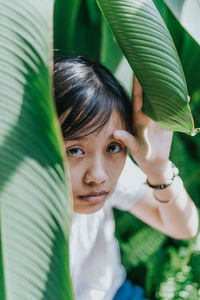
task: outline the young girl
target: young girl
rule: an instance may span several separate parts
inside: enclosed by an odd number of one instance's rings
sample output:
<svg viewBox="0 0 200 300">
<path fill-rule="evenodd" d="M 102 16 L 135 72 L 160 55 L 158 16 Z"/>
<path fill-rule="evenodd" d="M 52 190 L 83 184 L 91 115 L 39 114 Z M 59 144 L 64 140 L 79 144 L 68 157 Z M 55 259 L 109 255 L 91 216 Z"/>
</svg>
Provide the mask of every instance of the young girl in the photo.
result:
<svg viewBox="0 0 200 300">
<path fill-rule="evenodd" d="M 185 190 L 177 169 L 169 160 L 172 133 L 160 127 L 142 112 L 142 89 L 138 81 L 134 77 L 133 102 L 133 112 L 131 116 L 131 105 L 122 87 L 105 67 L 98 64 L 94 64 L 82 57 L 78 56 L 61 59 L 55 63 L 54 82 L 56 106 L 63 134 L 65 148 L 70 171 L 73 197 L 73 214 L 69 246 L 70 250 L 70 268 L 76 300 L 103 300 L 144 299 L 141 289 L 127 281 L 124 268 L 121 264 L 118 244 L 114 237 L 114 223 L 112 207 L 128 211 L 146 223 L 160 231 L 176 239 L 187 239 L 195 236 L 198 229 L 198 214 L 195 206 Z M 127 155 L 127 148 L 138 165 L 137 167 Z"/>
</svg>

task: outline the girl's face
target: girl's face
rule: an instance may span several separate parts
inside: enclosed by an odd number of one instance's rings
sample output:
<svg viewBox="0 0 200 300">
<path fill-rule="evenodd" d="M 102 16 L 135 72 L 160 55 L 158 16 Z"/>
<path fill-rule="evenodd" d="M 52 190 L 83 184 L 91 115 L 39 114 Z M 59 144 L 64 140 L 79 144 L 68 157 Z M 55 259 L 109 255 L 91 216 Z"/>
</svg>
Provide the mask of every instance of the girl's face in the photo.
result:
<svg viewBox="0 0 200 300">
<path fill-rule="evenodd" d="M 111 193 L 120 175 L 125 163 L 127 153 L 126 148 L 120 141 L 115 139 L 113 135 L 114 131 L 124 129 L 122 123 L 121 119 L 118 114 L 114 110 L 107 125 L 101 130 L 81 139 L 64 141 L 70 171 L 72 188 L 74 211 L 83 214 L 89 214 L 98 211 L 104 204 L 108 195 Z"/>
</svg>

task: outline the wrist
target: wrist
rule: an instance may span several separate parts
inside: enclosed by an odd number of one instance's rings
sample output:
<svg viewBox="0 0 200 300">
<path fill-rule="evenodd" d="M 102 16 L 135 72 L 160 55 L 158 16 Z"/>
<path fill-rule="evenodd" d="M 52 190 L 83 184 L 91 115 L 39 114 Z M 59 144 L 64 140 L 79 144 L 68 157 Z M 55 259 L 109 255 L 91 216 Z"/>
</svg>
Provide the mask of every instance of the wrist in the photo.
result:
<svg viewBox="0 0 200 300">
<path fill-rule="evenodd" d="M 161 166 L 158 167 L 160 168 L 152 167 L 151 170 L 146 171 L 148 172 L 145 172 L 148 179 L 148 183 L 152 185 L 159 185 L 166 184 L 170 182 L 174 175 L 173 165 L 169 159 L 166 163 Z"/>
<path fill-rule="evenodd" d="M 178 176 L 176 176 L 173 182 L 173 184 L 166 188 L 162 190 L 154 190 L 153 192 L 154 198 L 162 204 L 166 204 L 169 205 L 173 203 L 178 199 L 181 194 L 183 190 L 183 184 L 182 179 Z"/>
</svg>

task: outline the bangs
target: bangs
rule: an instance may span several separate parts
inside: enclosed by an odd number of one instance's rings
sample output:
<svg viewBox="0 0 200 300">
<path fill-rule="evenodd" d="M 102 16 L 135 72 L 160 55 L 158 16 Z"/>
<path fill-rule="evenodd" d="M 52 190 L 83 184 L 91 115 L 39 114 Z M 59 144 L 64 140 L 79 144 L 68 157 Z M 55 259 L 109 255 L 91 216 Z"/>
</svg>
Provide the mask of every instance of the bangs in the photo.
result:
<svg viewBox="0 0 200 300">
<path fill-rule="evenodd" d="M 126 124 L 121 116 L 121 113 L 117 104 L 119 102 L 114 99 L 112 95 L 107 96 L 99 94 L 94 96 L 95 97 L 88 98 L 78 102 L 74 107 L 70 109 L 69 113 L 67 113 L 67 117 L 61 125 L 62 130 L 63 134 L 64 140 L 74 140 L 83 138 L 92 134 L 92 133 L 101 131 L 108 123 L 110 119 L 111 115 L 114 110 L 118 112 L 121 118 L 123 127 Z"/>
</svg>

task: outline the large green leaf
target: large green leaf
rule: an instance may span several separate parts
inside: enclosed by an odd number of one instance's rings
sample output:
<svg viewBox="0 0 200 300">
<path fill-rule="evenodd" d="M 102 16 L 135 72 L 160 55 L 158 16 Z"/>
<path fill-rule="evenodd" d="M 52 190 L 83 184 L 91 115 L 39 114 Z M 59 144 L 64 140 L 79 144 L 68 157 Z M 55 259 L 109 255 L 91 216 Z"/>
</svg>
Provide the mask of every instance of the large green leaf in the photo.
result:
<svg viewBox="0 0 200 300">
<path fill-rule="evenodd" d="M 200 2 L 187 0 L 176 1 L 167 1 L 153 0 L 163 18 L 170 32 L 181 60 L 186 78 L 189 94 L 191 99 L 190 104 L 193 114 L 195 122 L 199 125 L 200 93 L 200 84 L 199 80 L 200 76 L 200 45 L 193 39 L 194 35 L 190 29 L 191 35 L 189 34 L 184 25 L 182 15 L 185 21 L 193 15 L 193 24 L 196 24 L 195 28 L 192 24 L 187 23 L 188 27 L 192 25 L 191 29 L 193 29 L 200 35 L 199 18 L 196 13 L 200 8 Z M 198 206 L 199 200 L 199 192 L 200 174 L 199 170 L 200 150 L 200 140 L 198 135 L 192 139 L 188 136 L 177 133 L 174 135 L 171 153 L 171 160 L 177 164 L 180 170 L 180 174 L 189 193 Z M 185 5 L 190 1 L 190 9 L 185 10 Z M 170 4 L 170 10 L 165 3 L 165 2 Z M 184 161 L 189 161 L 189 164 L 185 164 Z"/>
<path fill-rule="evenodd" d="M 83 55 L 87 57 L 92 60 L 96 60 L 99 59 L 100 46 L 101 38 L 100 39 L 101 29 L 100 25 L 101 23 L 101 14 L 95 1 L 93 0 L 82 0 L 81 3 L 80 9 L 76 26 L 76 30 L 74 38 L 74 46 L 73 53 L 80 55 Z M 91 8 L 91 6 L 92 2 L 93 4 Z"/>
<path fill-rule="evenodd" d="M 109 24 L 122 50 L 143 87 L 144 91 L 144 112 L 157 122 L 162 126 L 170 130 L 181 131 L 191 135 L 195 133 L 193 121 L 187 98 L 187 89 L 184 75 L 180 61 L 178 57 L 177 52 L 172 39 L 166 26 L 152 0 L 148 0 L 97 0 L 101 9 Z"/>
<path fill-rule="evenodd" d="M 103 65 L 104 65 L 114 74 L 123 56 L 123 54 L 109 26 L 105 20 L 106 19 L 102 18 L 102 31 L 101 50 L 100 60 Z"/>
<path fill-rule="evenodd" d="M 98 8 L 97 3 L 93 0 L 86 0 L 87 5 L 88 13 L 90 17 L 91 23 L 94 25 L 98 23 L 99 23 L 101 16 L 101 15 Z"/>
<path fill-rule="evenodd" d="M 0 300 L 19 300 L 26 299 L 33 300 L 67 300 L 72 299 L 72 294 L 69 270 L 68 241 L 69 225 L 71 206 L 66 184 L 64 157 L 61 135 L 52 98 L 52 82 L 51 78 L 52 64 L 52 35 L 53 1 L 45 0 L 24 1 L 16 0 L 11 1 L 0 0 Z"/>
<path fill-rule="evenodd" d="M 154 0 L 154 2 L 162 16 L 170 32 L 173 39 L 181 61 L 184 71 L 188 88 L 188 91 L 191 98 L 191 102 L 190 104 L 195 118 L 195 111 L 193 108 L 195 99 L 194 98 L 194 94 L 200 93 L 200 86 L 199 82 L 200 74 L 200 43 L 198 45 L 198 37 L 195 41 L 195 36 L 198 36 L 200 41 L 200 20 L 197 16 L 196 11 L 200 13 L 200 2 L 199 3 L 195 0 L 193 3 L 189 0 L 178 2 Z M 185 8 L 187 2 L 190 2 L 190 9 L 187 9 L 187 14 Z M 170 10 L 165 3 L 170 3 Z M 194 22 L 188 22 L 192 18 Z M 180 13 L 178 9 L 180 5 Z M 199 117 L 198 115 L 197 121 Z"/>
<path fill-rule="evenodd" d="M 132 83 L 133 73 L 131 68 L 125 57 L 122 52 L 108 24 L 106 23 L 104 18 L 102 18 L 102 29 L 101 50 L 101 54 L 100 59 L 101 63 L 107 67 L 114 75 L 118 81 L 122 84 L 126 91 L 129 96 L 131 96 L 132 92 Z"/>
<path fill-rule="evenodd" d="M 75 37 L 76 31 L 76 26 L 81 3 L 81 0 L 54 0 L 54 38 L 55 56 L 62 56 L 66 55 L 70 53 L 71 54 L 74 48 Z"/>
<path fill-rule="evenodd" d="M 54 54 L 56 58 L 65 56 L 70 55 L 83 55 L 88 57 L 92 60 L 99 60 L 100 41 L 101 42 L 100 36 L 101 32 L 100 22 L 101 24 L 101 14 L 95 1 L 93 0 L 55 0 L 54 11 L 54 46 L 55 50 Z"/>
</svg>

